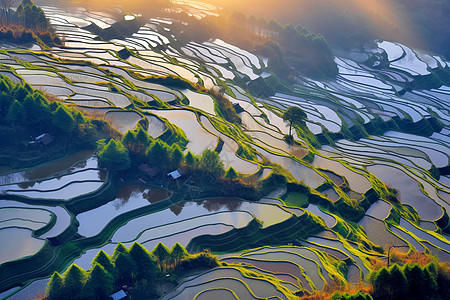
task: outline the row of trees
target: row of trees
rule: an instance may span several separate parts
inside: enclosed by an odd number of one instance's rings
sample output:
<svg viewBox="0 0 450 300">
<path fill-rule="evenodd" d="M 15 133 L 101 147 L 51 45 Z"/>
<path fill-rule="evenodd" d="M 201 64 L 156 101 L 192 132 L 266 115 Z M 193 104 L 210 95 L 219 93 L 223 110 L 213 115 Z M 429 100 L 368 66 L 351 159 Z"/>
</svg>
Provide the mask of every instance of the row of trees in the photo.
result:
<svg viewBox="0 0 450 300">
<path fill-rule="evenodd" d="M 199 156 L 193 154 L 189 151 L 185 154 L 177 144 L 169 145 L 165 142 L 159 139 L 153 139 L 140 125 L 136 129 L 127 131 L 122 137 L 121 141 L 112 139 L 107 144 L 105 139 L 98 142 L 98 150 L 99 164 L 112 170 L 123 170 L 138 166 L 143 163 L 147 163 L 151 165 L 158 166 L 164 171 L 169 171 L 183 167 L 187 172 L 202 171 L 215 177 L 224 177 L 235 180 L 238 176 L 237 172 L 231 167 L 225 172 L 223 163 L 216 151 L 207 149 Z"/>
<path fill-rule="evenodd" d="M 27 28 L 39 30 L 44 31 L 48 30 L 50 26 L 49 22 L 45 15 L 44 11 L 39 7 L 34 4 L 32 0 L 23 0 L 15 11 L 11 9 L 16 1 L 12 0 L 0 0 L 1 18 L 2 25 L 22 25 Z"/>
<path fill-rule="evenodd" d="M 32 0 L 23 0 L 21 4 L 18 6 L 16 11 L 12 10 L 13 0 L 0 0 L 0 17 L 2 26 L 0 29 L 0 39 L 10 42 L 21 43 L 27 43 L 34 42 L 39 40 L 48 45 L 59 45 L 62 43 L 59 37 L 55 33 L 51 26 L 42 9 L 34 4 Z"/>
<path fill-rule="evenodd" d="M 90 123 L 78 110 L 69 107 L 57 101 L 49 101 L 41 91 L 33 89 L 28 83 L 15 83 L 8 77 L 0 74 L 0 126 L 12 129 L 24 128 L 32 135 L 40 134 L 45 132 L 60 133 L 71 133 L 78 127 Z M 12 135 L 11 139 L 15 139 Z"/>
<path fill-rule="evenodd" d="M 412 300 L 427 299 L 447 299 L 450 294 L 450 269 L 448 264 L 438 263 L 433 262 L 423 267 L 416 263 L 405 264 L 402 268 L 395 264 L 389 268 L 384 267 L 371 273 L 369 279 L 373 286 L 373 297 L 375 300 L 380 299 L 408 299 Z"/>
<path fill-rule="evenodd" d="M 193 255 L 188 254 L 184 247 L 177 243 L 169 250 L 164 244 L 160 243 L 150 252 L 139 243 L 134 243 L 128 250 L 123 244 L 118 243 L 111 257 L 102 250 L 97 254 L 91 263 L 91 267 L 87 272 L 75 264 L 70 266 L 62 277 L 57 271 L 52 276 L 47 286 L 48 299 L 107 299 L 110 294 L 124 285 L 131 286 L 129 295 L 131 299 L 143 299 L 143 297 L 157 296 L 155 290 L 156 283 L 163 283 L 168 278 L 164 275 L 170 272 L 178 274 L 191 267 L 203 267 L 212 268 L 218 265 L 217 257 L 205 252 Z"/>
</svg>

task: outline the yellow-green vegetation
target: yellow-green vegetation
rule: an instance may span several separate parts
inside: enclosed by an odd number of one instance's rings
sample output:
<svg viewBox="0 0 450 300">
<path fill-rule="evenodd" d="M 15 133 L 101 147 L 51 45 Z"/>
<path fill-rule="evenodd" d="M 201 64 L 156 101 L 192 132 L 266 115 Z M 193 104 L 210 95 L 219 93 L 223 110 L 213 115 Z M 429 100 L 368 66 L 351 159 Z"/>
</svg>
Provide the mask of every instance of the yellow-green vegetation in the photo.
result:
<svg viewBox="0 0 450 300">
<path fill-rule="evenodd" d="M 62 276 L 57 272 L 53 274 L 47 286 L 48 299 L 106 299 L 110 294 L 126 285 L 130 286 L 129 299 L 144 299 L 141 297 L 158 297 L 157 286 L 169 283 L 174 284 L 179 276 L 193 268 L 213 268 L 219 265 L 217 258 L 206 251 L 191 256 L 179 243 L 175 243 L 170 251 L 165 245 L 160 243 L 150 252 L 140 244 L 134 243 L 129 249 L 119 242 L 111 256 L 100 250 L 91 263 L 92 268 L 85 270 L 76 265 L 71 265 Z M 168 272 L 173 276 L 167 277 Z"/>
<path fill-rule="evenodd" d="M 307 194 L 306 193 L 294 192 L 290 192 L 284 200 L 283 198 L 283 202 L 288 206 L 303 208 L 309 205 L 309 198 Z"/>
</svg>

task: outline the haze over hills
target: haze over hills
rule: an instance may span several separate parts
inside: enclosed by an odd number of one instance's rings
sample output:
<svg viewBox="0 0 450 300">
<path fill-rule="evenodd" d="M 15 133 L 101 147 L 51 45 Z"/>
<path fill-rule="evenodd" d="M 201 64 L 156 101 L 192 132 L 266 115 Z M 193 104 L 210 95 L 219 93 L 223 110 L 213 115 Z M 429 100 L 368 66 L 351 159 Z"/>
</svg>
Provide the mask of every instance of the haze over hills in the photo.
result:
<svg viewBox="0 0 450 300">
<path fill-rule="evenodd" d="M 110 294 L 121 289 L 131 299 L 423 299 L 447 299 L 450 285 L 450 82 L 450 61 L 444 56 L 445 34 L 422 34 L 417 28 L 441 32 L 448 19 L 433 7 L 447 8 L 446 2 L 436 0 L 426 7 L 421 1 L 237 1 L 207 2 L 193 0 L 165 1 L 35 1 L 40 8 L 25 0 L 16 18 L 6 19 L 3 10 L 0 36 L 0 299 L 107 299 Z M 48 35 L 26 22 L 41 13 L 48 19 Z M 418 22 L 426 16 L 431 22 Z"/>
<path fill-rule="evenodd" d="M 300 24 L 315 32 L 323 34 L 329 40 L 344 47 L 349 41 L 352 46 L 359 42 L 366 42 L 378 38 L 384 40 L 394 40 L 414 46 L 450 56 L 449 48 L 450 42 L 448 33 L 450 6 L 449 1 L 395 0 L 287 0 L 280 1 L 272 0 L 224 1 L 216 0 L 215 2 L 226 8 L 248 14 L 276 20 L 282 24 Z"/>
</svg>

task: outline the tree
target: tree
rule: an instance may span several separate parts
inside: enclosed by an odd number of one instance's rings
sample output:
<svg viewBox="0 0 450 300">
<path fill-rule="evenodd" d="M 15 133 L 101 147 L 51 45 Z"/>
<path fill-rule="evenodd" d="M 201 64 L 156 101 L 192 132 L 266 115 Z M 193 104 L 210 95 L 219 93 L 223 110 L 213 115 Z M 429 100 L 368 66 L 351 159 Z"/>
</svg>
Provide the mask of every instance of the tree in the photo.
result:
<svg viewBox="0 0 450 300">
<path fill-rule="evenodd" d="M 299 126 L 305 126 L 305 120 L 307 116 L 305 112 L 301 109 L 300 108 L 295 106 L 291 106 L 283 113 L 282 118 L 289 126 L 289 136 L 293 137 L 292 136 L 292 128 L 294 125 Z"/>
<path fill-rule="evenodd" d="M 425 280 L 426 282 L 426 277 L 422 268 L 417 264 L 407 264 L 404 269 L 404 273 L 407 279 L 409 286 L 408 299 L 427 299 L 428 291 L 424 289 L 426 288 Z"/>
<path fill-rule="evenodd" d="M 188 256 L 188 254 L 186 250 L 182 245 L 177 242 L 177 243 L 174 244 L 171 250 L 171 255 L 175 262 L 175 267 L 177 266 L 184 257 Z"/>
<path fill-rule="evenodd" d="M 168 257 L 169 257 L 170 253 L 169 249 L 163 244 L 160 241 L 154 249 L 152 253 L 157 259 L 161 270 L 162 271 L 164 272 L 165 268 L 165 264 Z"/>
<path fill-rule="evenodd" d="M 188 151 L 185 157 L 185 161 L 187 165 L 193 167 L 195 165 L 196 161 L 195 157 L 194 156 L 191 151 Z"/>
<path fill-rule="evenodd" d="M 116 260 L 115 261 L 115 266 L 117 273 L 117 278 L 116 283 L 120 285 L 121 285 L 125 284 L 130 285 L 134 283 L 138 268 L 137 269 L 137 264 L 129 257 L 128 253 L 119 253 Z"/>
<path fill-rule="evenodd" d="M 184 158 L 184 155 L 182 151 L 178 145 L 174 144 L 171 148 L 170 155 L 170 160 L 172 169 L 175 169 L 179 167 L 181 163 Z"/>
<path fill-rule="evenodd" d="M 111 257 L 111 260 L 114 264 L 116 260 L 118 258 L 119 254 L 124 254 L 128 255 L 128 250 L 120 241 L 115 248 L 113 253 Z"/>
<path fill-rule="evenodd" d="M 75 120 L 72 115 L 65 107 L 61 106 L 59 106 L 56 110 L 53 116 L 53 124 L 59 129 L 64 132 L 69 133 L 73 131 L 75 127 L 76 123 Z"/>
<path fill-rule="evenodd" d="M 390 282 L 390 276 L 389 272 L 386 267 L 383 267 L 372 275 L 371 280 L 374 290 L 374 295 L 375 299 L 390 299 L 390 287 L 391 289 Z"/>
<path fill-rule="evenodd" d="M 147 157 L 148 159 L 150 164 L 162 166 L 162 167 L 166 166 L 169 161 L 169 153 L 167 145 L 164 145 L 160 140 L 156 140 L 151 144 L 149 150 L 148 148 Z"/>
<path fill-rule="evenodd" d="M 98 152 L 99 165 L 106 167 L 112 170 L 122 170 L 126 169 L 130 167 L 130 158 L 127 150 L 120 141 L 118 142 L 112 139 Z"/>
<path fill-rule="evenodd" d="M 113 276 L 106 271 L 104 267 L 99 264 L 95 264 L 89 274 L 89 278 L 85 286 L 84 290 L 84 294 L 88 296 L 93 299 L 99 300 L 103 299 L 107 299 L 110 294 L 115 290 L 113 284 L 114 280 Z"/>
<path fill-rule="evenodd" d="M 75 264 L 72 264 L 66 272 L 64 276 L 64 285 L 67 291 L 68 295 L 72 295 L 71 299 L 80 299 L 81 297 L 81 292 L 83 288 L 86 281 L 86 272 L 81 268 Z"/>
<path fill-rule="evenodd" d="M 65 294 L 63 278 L 62 277 L 58 272 L 54 272 L 49 282 L 48 282 L 46 291 L 48 295 L 48 299 L 52 300 L 55 299 L 62 299 L 65 297 L 64 292 Z"/>
<path fill-rule="evenodd" d="M 135 242 L 130 248 L 129 253 L 130 256 L 137 265 L 137 280 L 145 279 L 149 281 L 154 279 L 158 269 L 156 262 L 152 256 L 152 254 L 140 244 Z"/>
<path fill-rule="evenodd" d="M 399 265 L 395 264 L 390 268 L 389 272 L 390 274 L 390 294 L 392 299 L 405 299 L 407 295 L 408 289 L 408 282 L 404 275 L 402 271 L 398 266 Z"/>
<path fill-rule="evenodd" d="M 225 175 L 225 178 L 232 180 L 236 179 L 237 177 L 238 179 L 238 174 L 234 169 L 233 167 L 230 167 L 227 171 Z"/>
<path fill-rule="evenodd" d="M 218 153 L 217 152 L 210 149 L 205 149 L 202 154 L 200 161 L 200 162 L 202 169 L 213 175 L 217 177 L 221 177 L 224 173 L 223 163 L 220 158 Z"/>
<path fill-rule="evenodd" d="M 25 119 L 26 112 L 24 107 L 19 101 L 15 100 L 10 106 L 8 110 L 6 118 L 8 122 L 12 123 L 16 123 L 18 124 L 22 123 Z"/>
<path fill-rule="evenodd" d="M 91 266 L 98 264 L 104 268 L 107 272 L 113 276 L 115 276 L 115 270 L 114 266 L 111 261 L 110 257 L 102 250 L 100 250 L 94 258 L 91 263 Z"/>
<path fill-rule="evenodd" d="M 15 1 L 13 0 L 0 0 L 0 2 L 1 8 L 6 19 L 6 26 L 9 22 L 10 16 L 10 10 L 12 6 Z"/>
</svg>

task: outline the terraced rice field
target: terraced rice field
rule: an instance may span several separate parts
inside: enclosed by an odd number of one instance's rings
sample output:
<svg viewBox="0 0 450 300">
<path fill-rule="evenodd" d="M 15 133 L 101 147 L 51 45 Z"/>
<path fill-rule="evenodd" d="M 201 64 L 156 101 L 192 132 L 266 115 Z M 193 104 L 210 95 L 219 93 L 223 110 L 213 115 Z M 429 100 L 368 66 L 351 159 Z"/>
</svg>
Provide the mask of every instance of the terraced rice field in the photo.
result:
<svg viewBox="0 0 450 300">
<path fill-rule="evenodd" d="M 257 80 L 269 81 L 274 76 L 265 59 L 220 39 L 180 45 L 173 29 L 174 20 L 159 18 L 146 19 L 140 29 L 128 37 L 100 41 L 97 35 L 84 27 L 93 24 L 105 29 L 115 23 L 118 12 L 94 11 L 73 7 L 43 6 L 48 18 L 58 34 L 66 40 L 64 46 L 43 50 L 12 49 L 0 51 L 1 64 L 10 67 L 0 72 L 16 82 L 25 82 L 108 122 L 122 133 L 148 121 L 147 132 L 154 138 L 167 138 L 176 127 L 188 140 L 185 150 L 199 155 L 206 149 L 217 150 L 226 169 L 233 167 L 243 179 L 250 181 L 269 179 L 281 169 L 291 183 L 287 186 L 270 186 L 271 191 L 257 203 L 244 199 L 197 199 L 194 193 L 180 200 L 175 192 L 156 182 L 152 184 L 111 182 L 105 171 L 99 169 L 93 151 L 80 151 L 62 159 L 24 170 L 0 169 L 0 270 L 14 271 L 14 266 L 24 261 L 35 263 L 39 254 L 52 249 L 62 266 L 74 262 L 85 268 L 101 248 L 111 255 L 117 243 L 122 242 L 128 247 L 136 240 L 151 250 L 160 241 L 170 247 L 178 241 L 189 249 L 204 240 L 217 242 L 224 266 L 180 280 L 180 284 L 161 299 L 292 299 L 295 292 L 323 290 L 334 281 L 356 283 L 366 279 L 371 270 L 370 258 L 385 260 L 389 245 L 405 246 L 404 250 L 430 251 L 443 259 L 450 257 L 448 217 L 450 198 L 450 110 L 450 87 L 443 84 L 450 71 L 450 63 L 441 58 L 396 42 L 386 41 L 341 55 L 336 51 L 335 61 L 340 72 L 335 80 L 320 81 L 304 77 L 287 92 L 277 92 L 269 97 L 252 95 L 248 90 L 248 84 Z M 240 105 L 242 124 L 232 124 L 223 119 L 215 100 L 205 93 L 149 80 L 154 75 L 161 76 L 172 75 L 179 76 L 208 89 L 220 84 L 227 86 L 227 95 L 231 103 Z M 0 299 L 21 289 L 23 284 L 50 276 L 54 269 L 41 265 L 35 272 L 0 278 Z M 300 107 L 306 114 L 306 128 L 316 142 L 297 131 L 293 135 L 296 145 L 288 145 L 283 139 L 290 129 L 282 119 L 283 111 L 292 106 Z M 373 246 L 357 244 L 347 231 L 350 227 L 337 207 L 355 207 L 361 204 L 365 205 L 354 231 Z M 196 1 L 175 1 L 179 9 L 200 18 L 221 13 L 218 7 Z M 399 219 L 399 208 L 381 194 L 387 187 L 397 189 L 403 215 Z M 71 257 L 58 254 L 60 241 L 72 243 L 76 249 Z M 317 232 L 309 232 L 301 224 L 319 223 Z M 124 60 L 118 54 L 126 46 L 134 53 Z M 376 64 L 362 63 L 360 57 L 371 58 Z M 348 266 L 345 274 L 338 265 L 343 262 Z M 381 69 L 381 52 L 387 55 Z M 137 16 L 121 13 L 130 20 Z M 248 250 L 233 253 L 236 248 Z M 439 84 L 431 81 L 439 77 Z M 116 190 L 110 185 L 121 185 Z"/>
</svg>

